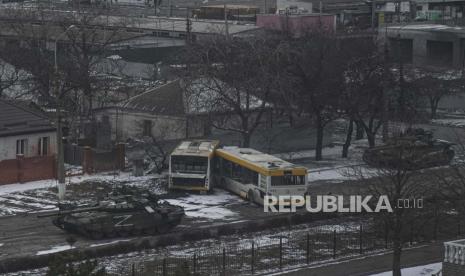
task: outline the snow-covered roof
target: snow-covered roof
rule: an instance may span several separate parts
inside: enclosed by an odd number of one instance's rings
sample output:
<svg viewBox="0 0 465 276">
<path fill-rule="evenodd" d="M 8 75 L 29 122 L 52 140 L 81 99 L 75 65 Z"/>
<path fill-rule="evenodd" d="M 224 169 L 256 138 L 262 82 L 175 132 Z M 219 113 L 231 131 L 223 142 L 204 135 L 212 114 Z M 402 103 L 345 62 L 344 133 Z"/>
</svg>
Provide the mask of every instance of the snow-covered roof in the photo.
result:
<svg viewBox="0 0 465 276">
<path fill-rule="evenodd" d="M 193 114 L 216 112 L 220 113 L 233 110 L 232 104 L 236 104 L 239 105 L 239 100 L 241 109 L 247 109 L 252 110 L 257 109 L 264 105 L 268 107 L 270 103 L 265 103 L 259 98 L 253 95 L 246 96 L 246 92 L 240 91 L 238 94 L 237 90 L 229 86 L 224 82 L 220 80 L 211 78 L 199 78 L 185 83 L 185 87 L 188 113 Z"/>
<path fill-rule="evenodd" d="M 223 157 L 233 157 L 239 160 L 252 165 L 260 168 L 267 171 L 274 170 L 290 170 L 301 169 L 306 171 L 306 168 L 296 165 L 272 155 L 266 154 L 251 148 L 242 148 L 234 146 L 226 146 L 221 149 L 216 150 L 217 154 Z"/>
<path fill-rule="evenodd" d="M 216 140 L 190 140 L 188 141 L 183 141 L 176 147 L 171 155 L 194 156 L 202 156 L 207 157 L 213 154 L 214 150 L 216 149 L 220 142 Z"/>
<path fill-rule="evenodd" d="M 410 25 L 393 26 L 387 27 L 388 32 L 389 31 L 395 31 L 397 35 L 398 30 L 399 31 L 405 31 L 403 30 L 412 31 L 418 31 L 433 32 L 431 31 L 438 32 L 445 32 L 461 34 L 465 34 L 465 27 L 461 26 L 450 26 L 438 24 L 408 24 Z"/>
</svg>

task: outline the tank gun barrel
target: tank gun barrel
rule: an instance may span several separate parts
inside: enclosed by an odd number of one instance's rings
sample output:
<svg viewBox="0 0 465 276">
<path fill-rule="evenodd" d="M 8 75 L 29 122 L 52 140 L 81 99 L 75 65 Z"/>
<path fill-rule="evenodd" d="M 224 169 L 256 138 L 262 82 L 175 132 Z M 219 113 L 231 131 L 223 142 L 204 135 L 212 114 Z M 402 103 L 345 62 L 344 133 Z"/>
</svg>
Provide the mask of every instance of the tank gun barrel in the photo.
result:
<svg viewBox="0 0 465 276">
<path fill-rule="evenodd" d="M 101 206 L 98 206 L 94 207 L 90 207 L 80 208 L 69 210 L 62 210 L 56 211 L 49 213 L 45 214 L 41 214 L 37 216 L 38 218 L 51 217 L 64 215 L 78 213 L 93 211 L 94 211 L 104 208 Z"/>
</svg>

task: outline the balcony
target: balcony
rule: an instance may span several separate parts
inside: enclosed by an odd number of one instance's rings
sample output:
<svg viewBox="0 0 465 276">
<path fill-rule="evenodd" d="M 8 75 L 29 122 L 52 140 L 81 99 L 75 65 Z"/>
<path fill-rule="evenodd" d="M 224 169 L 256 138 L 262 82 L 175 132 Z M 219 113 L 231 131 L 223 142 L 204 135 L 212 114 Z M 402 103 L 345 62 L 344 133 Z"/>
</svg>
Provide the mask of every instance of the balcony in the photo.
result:
<svg viewBox="0 0 465 276">
<path fill-rule="evenodd" d="M 447 242 L 444 243 L 445 248 L 444 257 L 445 255 L 444 262 L 444 263 L 448 263 L 461 265 L 465 265 L 465 239 L 461 239 L 463 240 L 459 240 Z"/>
</svg>

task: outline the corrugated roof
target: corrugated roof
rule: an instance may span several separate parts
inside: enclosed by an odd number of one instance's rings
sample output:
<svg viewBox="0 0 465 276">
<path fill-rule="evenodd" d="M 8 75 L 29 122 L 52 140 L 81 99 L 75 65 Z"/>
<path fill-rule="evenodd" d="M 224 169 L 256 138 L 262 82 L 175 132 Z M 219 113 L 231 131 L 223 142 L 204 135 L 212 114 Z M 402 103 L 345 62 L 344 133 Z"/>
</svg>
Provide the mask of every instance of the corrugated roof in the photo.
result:
<svg viewBox="0 0 465 276">
<path fill-rule="evenodd" d="M 35 133 L 55 130 L 54 126 L 48 118 L 43 115 L 28 109 L 24 107 L 5 100 L 0 100 L 0 137 L 17 135 L 31 133 Z"/>
<path fill-rule="evenodd" d="M 175 116 L 178 115 L 185 115 L 185 111 L 183 98 L 183 90 L 180 85 L 180 81 L 176 80 L 138 95 L 131 98 L 122 105 L 123 108 L 131 109 L 137 111 L 147 112 L 155 114 Z"/>
</svg>

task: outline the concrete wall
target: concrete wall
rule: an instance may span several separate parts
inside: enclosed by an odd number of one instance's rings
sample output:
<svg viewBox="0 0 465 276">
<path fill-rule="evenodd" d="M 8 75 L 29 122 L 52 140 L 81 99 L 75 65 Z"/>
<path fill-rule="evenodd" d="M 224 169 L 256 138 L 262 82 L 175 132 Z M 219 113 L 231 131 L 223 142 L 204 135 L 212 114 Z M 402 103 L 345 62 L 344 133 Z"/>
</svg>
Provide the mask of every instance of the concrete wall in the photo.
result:
<svg viewBox="0 0 465 276">
<path fill-rule="evenodd" d="M 49 151 L 48 155 L 54 155 L 56 147 L 56 132 L 46 132 L 42 133 L 38 133 L 19 135 L 16 136 L 0 137 L 0 160 L 15 159 L 16 157 L 16 141 L 20 139 L 28 139 L 27 146 L 27 151 L 24 157 L 32 157 L 38 155 L 38 148 L 39 138 L 45 137 L 49 137 Z"/>
<path fill-rule="evenodd" d="M 420 25 L 417 30 L 415 29 L 415 25 L 409 27 L 409 29 L 388 29 L 387 34 L 388 42 L 391 48 L 394 47 L 397 40 L 399 38 L 403 40 L 412 40 L 413 50 L 412 57 L 413 55 L 413 64 L 418 66 L 433 65 L 439 65 L 437 64 L 433 64 L 431 58 L 431 52 L 429 54 L 428 49 L 431 51 L 433 43 L 436 42 L 447 42 L 452 43 L 452 63 L 449 65 L 440 65 L 443 66 L 448 66 L 456 68 L 461 68 L 462 66 L 464 54 L 464 41 L 465 33 L 448 32 L 444 31 L 444 32 L 438 30 L 432 31 L 425 29 L 421 29 Z M 380 32 L 380 35 L 385 35 L 385 32 Z"/>
<path fill-rule="evenodd" d="M 186 138 L 187 134 L 190 137 L 199 137 L 203 135 L 203 127 L 200 120 L 189 120 L 188 124 L 186 117 L 180 117 L 157 115 L 148 113 L 128 111 L 123 111 L 112 108 L 98 112 L 97 118 L 101 119 L 104 116 L 109 116 L 109 120 L 111 125 L 111 132 L 112 140 L 125 141 L 130 138 L 142 137 L 143 133 L 143 125 L 145 120 L 152 121 L 152 136 L 156 137 L 163 140 L 173 140 Z"/>
<path fill-rule="evenodd" d="M 448 262 L 443 262 L 442 275 L 445 276 L 461 276 L 465 275 L 465 266 L 463 265 L 450 263 Z"/>
<path fill-rule="evenodd" d="M 288 31 L 295 35 L 299 35 L 308 31 L 322 29 L 332 31 L 336 30 L 336 15 L 320 15 L 322 16 L 314 15 L 288 16 L 282 15 L 257 15 L 257 20 L 256 25 L 263 28 L 268 29 L 282 31 Z"/>
<path fill-rule="evenodd" d="M 307 2 L 296 0 L 277 0 L 277 9 L 278 13 L 279 11 L 288 9 L 292 7 L 296 7 L 299 9 L 304 10 L 308 13 L 312 13 L 313 5 L 311 2 Z"/>
</svg>

